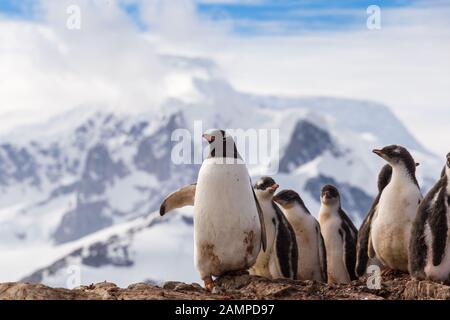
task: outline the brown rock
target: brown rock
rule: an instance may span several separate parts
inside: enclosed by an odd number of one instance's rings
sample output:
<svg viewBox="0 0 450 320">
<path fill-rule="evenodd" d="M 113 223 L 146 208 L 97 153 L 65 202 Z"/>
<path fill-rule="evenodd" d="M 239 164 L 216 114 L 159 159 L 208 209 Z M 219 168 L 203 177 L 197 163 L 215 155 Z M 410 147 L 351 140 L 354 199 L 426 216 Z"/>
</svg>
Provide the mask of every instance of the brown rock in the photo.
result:
<svg viewBox="0 0 450 320">
<path fill-rule="evenodd" d="M 60 288 L 51 288 L 40 284 L 20 283 L 8 283 L 0 284 L 0 299 L 12 299 L 19 300 L 23 299 L 42 300 L 71 300 L 75 299 L 90 300 L 94 299 L 107 300 L 147 300 L 186 299 L 191 300 L 220 299 L 224 300 L 237 299 L 275 299 L 298 300 L 343 300 L 416 299 L 450 299 L 450 286 L 432 282 L 411 280 L 408 275 L 392 275 L 383 278 L 381 289 L 369 289 L 364 278 L 347 285 L 329 285 L 312 281 L 296 281 L 283 279 L 275 280 L 245 274 L 224 276 L 216 280 L 216 287 L 212 293 L 207 291 L 197 284 L 188 284 L 180 282 L 167 282 L 161 287 L 143 283 L 132 284 L 125 288 L 119 288 L 115 284 L 106 282 L 84 286 L 71 290 Z"/>
</svg>

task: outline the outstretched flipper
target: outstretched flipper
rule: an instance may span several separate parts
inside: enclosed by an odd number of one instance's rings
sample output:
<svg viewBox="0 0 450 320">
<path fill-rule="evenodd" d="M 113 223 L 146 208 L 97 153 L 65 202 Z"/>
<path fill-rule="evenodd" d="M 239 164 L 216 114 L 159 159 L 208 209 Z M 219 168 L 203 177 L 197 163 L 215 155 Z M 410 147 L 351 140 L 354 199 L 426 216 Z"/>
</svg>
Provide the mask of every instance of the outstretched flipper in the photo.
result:
<svg viewBox="0 0 450 320">
<path fill-rule="evenodd" d="M 370 237 L 371 225 L 373 217 L 376 211 L 377 206 L 379 201 L 380 195 L 378 195 L 369 211 L 360 228 L 358 233 L 357 246 L 357 250 L 356 275 L 359 277 L 363 276 L 366 272 L 367 266 L 369 259 L 369 249 Z"/>
<path fill-rule="evenodd" d="M 257 198 L 254 190 L 252 186 L 253 186 L 251 179 L 250 177 L 250 187 L 252 190 L 257 209 L 260 222 L 261 226 L 261 240 L 263 251 L 265 252 L 267 248 L 267 242 L 266 231 L 263 213 L 262 209 Z"/>
<path fill-rule="evenodd" d="M 196 183 L 194 183 L 183 187 L 167 196 L 164 200 L 160 207 L 160 215 L 162 216 L 171 211 L 175 209 L 180 208 L 187 206 L 193 206 L 194 204 L 195 195 L 196 187 Z"/>
</svg>

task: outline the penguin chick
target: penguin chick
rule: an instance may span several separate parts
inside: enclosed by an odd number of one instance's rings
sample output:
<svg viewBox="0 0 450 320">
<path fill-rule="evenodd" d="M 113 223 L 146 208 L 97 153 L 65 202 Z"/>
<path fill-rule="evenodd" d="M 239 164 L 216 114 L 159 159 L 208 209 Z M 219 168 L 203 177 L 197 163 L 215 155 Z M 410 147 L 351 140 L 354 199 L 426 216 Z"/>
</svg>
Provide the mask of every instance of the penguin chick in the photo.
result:
<svg viewBox="0 0 450 320">
<path fill-rule="evenodd" d="M 281 207 L 283 212 L 287 219 L 291 224 L 295 232 L 298 249 L 298 267 L 297 278 L 301 280 L 313 280 L 323 282 L 327 282 L 326 252 L 323 239 L 318 221 L 312 216 L 297 192 L 290 190 L 282 190 L 272 199 Z"/>
<path fill-rule="evenodd" d="M 417 279 L 427 279 L 437 281 L 450 282 L 450 234 L 449 230 L 450 220 L 450 152 L 446 158 L 446 163 L 443 170 L 444 173 L 440 179 L 428 193 L 418 208 L 417 214 L 412 227 L 410 246 L 409 250 L 410 254 L 410 272 L 413 277 Z"/>
<path fill-rule="evenodd" d="M 373 249 L 376 258 L 388 269 L 408 272 L 408 263 L 409 247 L 411 232 L 411 226 L 416 215 L 417 209 L 422 199 L 418 183 L 415 175 L 416 169 L 416 163 L 411 155 L 406 148 L 396 145 L 392 145 L 383 148 L 373 150 L 373 152 L 385 160 L 392 168 L 392 173 L 391 178 L 386 186 L 382 191 L 379 200 L 376 211 L 371 221 L 369 241 Z"/>
<path fill-rule="evenodd" d="M 297 279 L 298 252 L 295 233 L 290 224 L 279 208 L 273 201 L 273 196 L 279 185 L 270 177 L 263 177 L 257 181 L 254 187 L 256 196 L 261 206 L 266 226 L 267 246 L 267 251 L 260 251 L 255 264 L 250 270 L 249 273 L 275 279 L 280 278 Z"/>
<path fill-rule="evenodd" d="M 321 195 L 321 206 L 319 212 L 319 220 L 322 232 L 324 238 L 327 255 L 327 263 L 328 283 L 334 283 L 338 284 L 343 283 L 349 283 L 353 280 L 357 279 L 355 272 L 356 254 L 357 229 L 341 207 L 341 201 L 339 192 L 336 187 L 330 185 L 326 185 L 322 188 Z"/>
</svg>

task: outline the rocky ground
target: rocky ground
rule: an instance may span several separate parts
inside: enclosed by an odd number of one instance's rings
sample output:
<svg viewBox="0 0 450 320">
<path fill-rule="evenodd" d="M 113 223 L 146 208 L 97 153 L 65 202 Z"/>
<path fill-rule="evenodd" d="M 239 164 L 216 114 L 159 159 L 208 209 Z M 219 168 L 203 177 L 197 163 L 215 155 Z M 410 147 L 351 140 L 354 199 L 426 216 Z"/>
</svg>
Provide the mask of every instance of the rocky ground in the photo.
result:
<svg viewBox="0 0 450 320">
<path fill-rule="evenodd" d="M 321 300 L 336 299 L 340 300 L 355 299 L 361 300 L 400 299 L 450 299 L 450 286 L 432 282 L 411 280 L 408 275 L 400 275 L 383 277 L 380 290 L 368 289 L 365 278 L 348 285 L 330 285 L 322 284 L 311 281 L 272 280 L 246 275 L 221 277 L 217 282 L 217 286 L 212 293 L 206 291 L 199 284 L 187 284 L 179 282 L 167 282 L 160 287 L 143 283 L 133 284 L 125 288 L 119 288 L 115 284 L 106 282 L 84 286 L 71 290 L 59 288 L 51 288 L 40 284 L 20 283 L 8 283 L 0 284 L 0 299 L 33 299 L 56 300 L 65 299 L 90 300 L 94 299 L 99 300 L 160 299 L 187 299 L 191 300 L 202 299 L 282 299 Z"/>
</svg>

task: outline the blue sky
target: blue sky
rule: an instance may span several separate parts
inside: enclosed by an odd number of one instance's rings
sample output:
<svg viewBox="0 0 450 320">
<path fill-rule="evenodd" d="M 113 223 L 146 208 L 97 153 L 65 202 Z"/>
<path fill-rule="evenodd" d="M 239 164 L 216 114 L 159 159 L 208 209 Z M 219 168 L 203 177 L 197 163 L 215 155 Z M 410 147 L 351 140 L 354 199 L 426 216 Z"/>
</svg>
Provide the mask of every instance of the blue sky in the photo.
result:
<svg viewBox="0 0 450 320">
<path fill-rule="evenodd" d="M 196 11 L 205 18 L 213 20 L 227 20 L 233 22 L 233 29 L 237 34 L 250 35 L 259 35 L 269 33 L 277 33 L 284 34 L 308 31 L 333 29 L 334 30 L 345 30 L 364 25 L 364 21 L 367 17 L 365 11 L 368 6 L 374 4 L 384 8 L 408 7 L 418 3 L 418 1 L 408 0 L 380 0 L 376 1 L 356 0 L 272 0 L 237 1 L 223 0 L 196 0 Z M 20 19 L 31 19 L 36 18 L 36 11 L 40 0 L 0 0 L 0 14 Z M 139 17 L 139 5 L 124 1 L 123 8 L 141 29 L 146 29 L 145 25 Z M 271 29 L 270 26 L 277 26 Z"/>
</svg>

